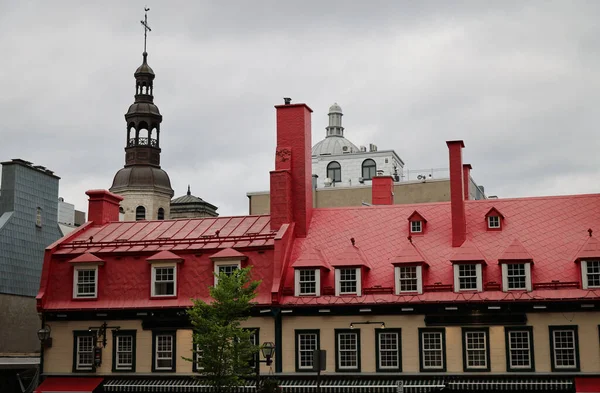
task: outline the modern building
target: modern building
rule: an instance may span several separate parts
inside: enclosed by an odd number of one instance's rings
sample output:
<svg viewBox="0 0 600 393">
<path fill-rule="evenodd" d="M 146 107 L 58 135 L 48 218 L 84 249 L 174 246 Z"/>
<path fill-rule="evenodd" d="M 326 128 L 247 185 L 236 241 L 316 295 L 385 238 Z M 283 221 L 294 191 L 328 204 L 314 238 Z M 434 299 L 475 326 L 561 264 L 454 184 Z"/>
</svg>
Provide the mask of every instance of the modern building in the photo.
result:
<svg viewBox="0 0 600 393">
<path fill-rule="evenodd" d="M 45 325 L 51 325 L 52 346 L 46 345 L 43 358 L 43 391 L 78 384 L 81 391 L 127 392 L 134 391 L 204 391 L 201 375 L 186 358 L 193 359 L 192 329 L 185 312 L 194 297 L 209 301 L 209 287 L 215 284 L 214 273 L 252 266 L 253 278 L 261 280 L 252 315 L 244 326 L 255 331 L 258 342 L 275 342 L 274 370 L 262 364 L 259 371 L 274 374 L 285 392 L 316 392 L 317 378 L 313 368 L 313 350 L 326 350 L 326 365 L 320 380 L 325 392 L 531 391 L 599 392 L 600 385 L 600 243 L 596 228 L 600 220 L 600 194 L 506 199 L 473 200 L 467 191 L 461 141 L 449 141 L 450 202 L 393 205 L 393 176 L 372 177 L 372 207 L 312 208 L 311 108 L 288 102 L 277 107 L 276 167 L 270 174 L 270 215 L 156 221 L 118 222 L 120 197 L 103 190 L 89 191 L 89 223 L 46 250 L 37 307 Z"/>
<path fill-rule="evenodd" d="M 214 217 L 218 216 L 217 207 L 205 201 L 201 198 L 191 194 L 190 186 L 188 185 L 187 194 L 180 197 L 175 198 L 171 201 L 170 218 L 172 219 L 191 218 Z"/>
<path fill-rule="evenodd" d="M 71 232 L 84 223 L 85 223 L 85 213 L 81 211 L 75 210 L 75 206 L 72 204 L 64 201 L 64 198 L 60 197 L 58 199 L 58 222 L 60 231 L 63 236 Z"/>
<path fill-rule="evenodd" d="M 342 108 L 335 102 L 329 109 L 329 124 L 326 128 L 325 138 L 312 146 L 313 196 L 313 207 L 320 208 L 352 206 L 359 206 L 372 203 L 371 196 L 372 179 L 377 175 L 390 175 L 394 181 L 394 204 L 430 202 L 442 202 L 450 200 L 450 184 L 447 168 L 437 168 L 409 171 L 405 169 L 405 163 L 394 150 L 378 150 L 376 145 L 370 144 L 368 149 L 364 146 L 357 146 L 344 136 L 345 129 L 342 125 Z M 270 191 L 247 192 L 249 200 L 249 214 L 269 214 L 270 202 Z M 470 175 L 471 166 L 466 164 L 469 194 L 472 199 L 485 199 L 483 187 L 477 185 Z"/>
<path fill-rule="evenodd" d="M 37 332 L 40 327 L 40 320 L 37 313 L 35 297 L 38 292 L 45 248 L 56 241 L 61 237 L 57 221 L 59 177 L 46 168 L 21 159 L 2 162 L 2 179 L 0 187 L 0 392 L 13 392 L 19 386 L 18 373 L 28 377 L 30 382 L 35 374 L 39 361 L 40 344 L 37 337 Z"/>
<path fill-rule="evenodd" d="M 160 220 L 169 218 L 170 210 L 170 201 L 174 194 L 167 172 L 161 168 L 160 161 L 161 148 L 160 143 L 162 116 L 158 108 L 154 103 L 153 89 L 155 76 L 154 72 L 147 62 L 148 52 L 143 52 L 143 64 L 135 71 L 134 75 L 136 82 L 135 89 L 135 100 L 125 115 L 126 125 L 125 166 L 116 173 L 110 190 L 124 198 L 121 204 L 123 217 L 125 221 L 142 220 Z"/>
</svg>

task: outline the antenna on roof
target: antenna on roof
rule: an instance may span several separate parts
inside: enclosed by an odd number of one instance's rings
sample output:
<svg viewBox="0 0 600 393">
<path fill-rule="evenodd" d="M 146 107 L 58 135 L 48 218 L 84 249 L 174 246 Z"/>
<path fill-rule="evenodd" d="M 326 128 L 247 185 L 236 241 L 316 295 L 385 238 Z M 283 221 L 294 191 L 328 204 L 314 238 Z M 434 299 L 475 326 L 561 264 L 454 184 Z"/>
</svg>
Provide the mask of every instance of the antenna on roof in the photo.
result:
<svg viewBox="0 0 600 393">
<path fill-rule="evenodd" d="M 352 236 L 350 239 L 352 246 L 356 245 L 355 244 L 355 240 Z"/>
<path fill-rule="evenodd" d="M 592 237 L 593 230 L 590 228 L 588 229 L 589 237 Z"/>
</svg>

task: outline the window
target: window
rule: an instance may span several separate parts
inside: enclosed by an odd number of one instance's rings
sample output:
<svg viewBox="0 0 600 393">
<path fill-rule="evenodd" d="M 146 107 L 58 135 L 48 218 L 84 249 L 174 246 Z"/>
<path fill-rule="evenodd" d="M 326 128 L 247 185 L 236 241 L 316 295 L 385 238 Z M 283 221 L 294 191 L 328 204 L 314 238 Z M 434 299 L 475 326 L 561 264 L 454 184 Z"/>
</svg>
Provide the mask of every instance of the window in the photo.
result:
<svg viewBox="0 0 600 393">
<path fill-rule="evenodd" d="M 446 371 L 445 337 L 445 330 L 443 329 L 419 328 L 419 343 L 420 349 L 419 353 L 420 359 L 420 369 L 422 372 L 427 371 Z"/>
<path fill-rule="evenodd" d="M 97 286 L 98 270 L 97 266 L 87 266 L 85 267 L 74 267 L 74 274 L 73 297 L 76 298 L 97 298 Z"/>
<path fill-rule="evenodd" d="M 551 350 L 552 371 L 579 371 L 579 358 L 577 326 L 549 326 Z"/>
<path fill-rule="evenodd" d="M 455 287 L 455 291 L 470 290 L 482 291 L 482 275 L 481 264 L 455 264 L 454 267 L 455 281 L 454 285 Z"/>
<path fill-rule="evenodd" d="M 336 372 L 343 371 L 360 371 L 360 330 L 356 329 L 348 330 L 335 329 L 336 343 Z"/>
<path fill-rule="evenodd" d="M 517 327 L 513 328 L 505 327 L 506 353 L 508 371 L 534 371 L 533 335 L 533 331 L 532 327 Z"/>
<path fill-rule="evenodd" d="M 220 262 L 214 262 L 214 271 L 215 275 L 214 284 L 216 286 L 218 282 L 218 275 L 223 273 L 229 276 L 236 270 L 240 269 L 241 265 L 240 261 L 224 261 Z"/>
<path fill-rule="evenodd" d="M 600 260 L 590 260 L 588 261 L 581 261 L 582 277 L 583 289 L 592 288 L 600 288 Z"/>
<path fill-rule="evenodd" d="M 365 180 L 370 180 L 374 177 L 376 176 L 376 164 L 374 160 L 370 159 L 366 159 L 362 164 L 362 178 Z"/>
<path fill-rule="evenodd" d="M 488 228 L 493 229 L 500 228 L 500 217 L 498 216 L 488 216 Z"/>
<path fill-rule="evenodd" d="M 87 331 L 74 331 L 74 342 L 73 365 L 73 372 L 84 371 L 95 371 L 94 362 L 94 352 L 96 336 L 92 333 L 86 330 Z"/>
<path fill-rule="evenodd" d="M 353 294 L 361 296 L 361 268 L 339 268 L 335 270 L 336 286 L 336 296 L 347 294 Z"/>
<path fill-rule="evenodd" d="M 409 292 L 422 293 L 422 266 L 395 266 L 396 284 L 396 294 L 404 293 Z"/>
<path fill-rule="evenodd" d="M 296 371 L 312 371 L 313 363 L 313 351 L 319 349 L 320 349 L 320 330 L 295 330 L 296 340 Z"/>
<path fill-rule="evenodd" d="M 176 265 L 162 266 L 158 266 L 152 266 L 152 297 L 176 296 Z"/>
<path fill-rule="evenodd" d="M 152 371 L 175 371 L 176 357 L 176 337 L 175 332 L 167 332 L 153 331 L 153 360 Z"/>
<path fill-rule="evenodd" d="M 503 284 L 504 291 L 513 290 L 531 290 L 531 276 L 530 263 L 510 263 L 508 264 L 502 264 Z"/>
<path fill-rule="evenodd" d="M 204 368 L 200 366 L 200 362 L 203 357 L 203 351 L 200 347 L 199 345 L 194 345 L 193 358 L 193 372 L 202 371 Z"/>
<path fill-rule="evenodd" d="M 320 296 L 320 269 L 295 269 L 295 296 L 302 296 L 307 295 Z"/>
<path fill-rule="evenodd" d="M 377 371 L 401 371 L 402 367 L 401 352 L 401 329 L 375 329 L 376 335 L 376 341 L 377 363 L 376 367 Z"/>
<path fill-rule="evenodd" d="M 327 178 L 331 179 L 332 182 L 341 182 L 341 167 L 339 163 L 335 161 L 328 163 L 327 170 Z"/>
<path fill-rule="evenodd" d="M 467 328 L 463 328 L 463 366 L 465 371 L 471 371 L 475 370 L 480 371 L 490 371 L 489 348 L 489 329 L 485 328 L 479 328 L 475 329 Z"/>
<path fill-rule="evenodd" d="M 120 371 L 135 371 L 136 330 L 115 330 L 113 333 L 113 359 L 112 370 L 113 372 Z"/>
<path fill-rule="evenodd" d="M 410 232 L 413 233 L 422 233 L 422 221 L 418 220 L 419 221 L 411 221 L 411 227 Z"/>
<path fill-rule="evenodd" d="M 42 226 L 42 209 L 39 207 L 37 207 L 36 212 L 36 226 L 39 228 L 43 227 Z"/>
<path fill-rule="evenodd" d="M 251 345 L 259 346 L 260 345 L 259 336 L 259 329 L 257 328 L 251 328 L 252 332 L 250 337 L 250 341 Z M 251 360 L 249 365 L 252 370 L 257 370 L 259 366 L 260 363 L 258 362 L 259 358 L 259 352 L 256 352 Z"/>
<path fill-rule="evenodd" d="M 160 220 L 164 220 L 165 218 L 165 212 L 163 208 L 159 208 L 158 211 L 157 219 Z"/>
<path fill-rule="evenodd" d="M 141 206 L 138 206 L 136 209 L 136 221 L 145 220 L 146 218 L 146 212 L 145 207 Z"/>
</svg>

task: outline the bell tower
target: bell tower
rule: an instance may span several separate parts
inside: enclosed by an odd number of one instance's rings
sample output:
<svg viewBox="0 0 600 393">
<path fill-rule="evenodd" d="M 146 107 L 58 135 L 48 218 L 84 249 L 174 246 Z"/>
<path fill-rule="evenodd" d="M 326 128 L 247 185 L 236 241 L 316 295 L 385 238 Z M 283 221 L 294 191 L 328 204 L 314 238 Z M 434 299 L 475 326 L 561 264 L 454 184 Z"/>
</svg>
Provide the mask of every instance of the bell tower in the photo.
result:
<svg viewBox="0 0 600 393">
<path fill-rule="evenodd" d="M 121 204 L 121 210 L 125 221 L 144 220 L 169 219 L 170 201 L 174 194 L 170 182 L 169 175 L 160 167 L 160 128 L 163 117 L 154 102 L 154 85 L 155 73 L 148 64 L 147 41 L 147 33 L 151 31 L 147 21 L 147 13 L 150 9 L 146 8 L 145 18 L 141 23 L 144 28 L 144 42 L 143 63 L 135 70 L 135 91 L 134 102 L 129 108 L 125 116 L 127 126 L 125 150 L 125 165 L 115 176 L 110 191 L 123 197 Z"/>
</svg>

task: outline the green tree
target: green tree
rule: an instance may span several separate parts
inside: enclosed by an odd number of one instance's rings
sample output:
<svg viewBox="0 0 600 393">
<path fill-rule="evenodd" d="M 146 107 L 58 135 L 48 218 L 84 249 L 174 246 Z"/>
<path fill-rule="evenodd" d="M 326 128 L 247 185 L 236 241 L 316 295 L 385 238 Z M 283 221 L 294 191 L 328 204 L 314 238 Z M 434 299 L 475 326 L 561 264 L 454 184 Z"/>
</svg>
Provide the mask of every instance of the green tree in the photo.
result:
<svg viewBox="0 0 600 393">
<path fill-rule="evenodd" d="M 193 299 L 193 305 L 187 312 L 193 327 L 193 335 L 194 349 L 197 355 L 197 367 L 202 373 L 206 380 L 218 393 L 228 391 L 233 387 L 242 385 L 247 377 L 254 375 L 255 371 L 251 366 L 251 362 L 258 353 L 259 347 L 251 343 L 252 332 L 241 327 L 241 322 L 248 319 L 251 307 L 255 304 L 253 300 L 257 295 L 256 290 L 261 281 L 251 281 L 251 269 L 249 268 L 237 269 L 231 274 L 219 273 L 217 285 L 209 289 L 212 301 L 208 303 L 198 299 Z"/>
</svg>

